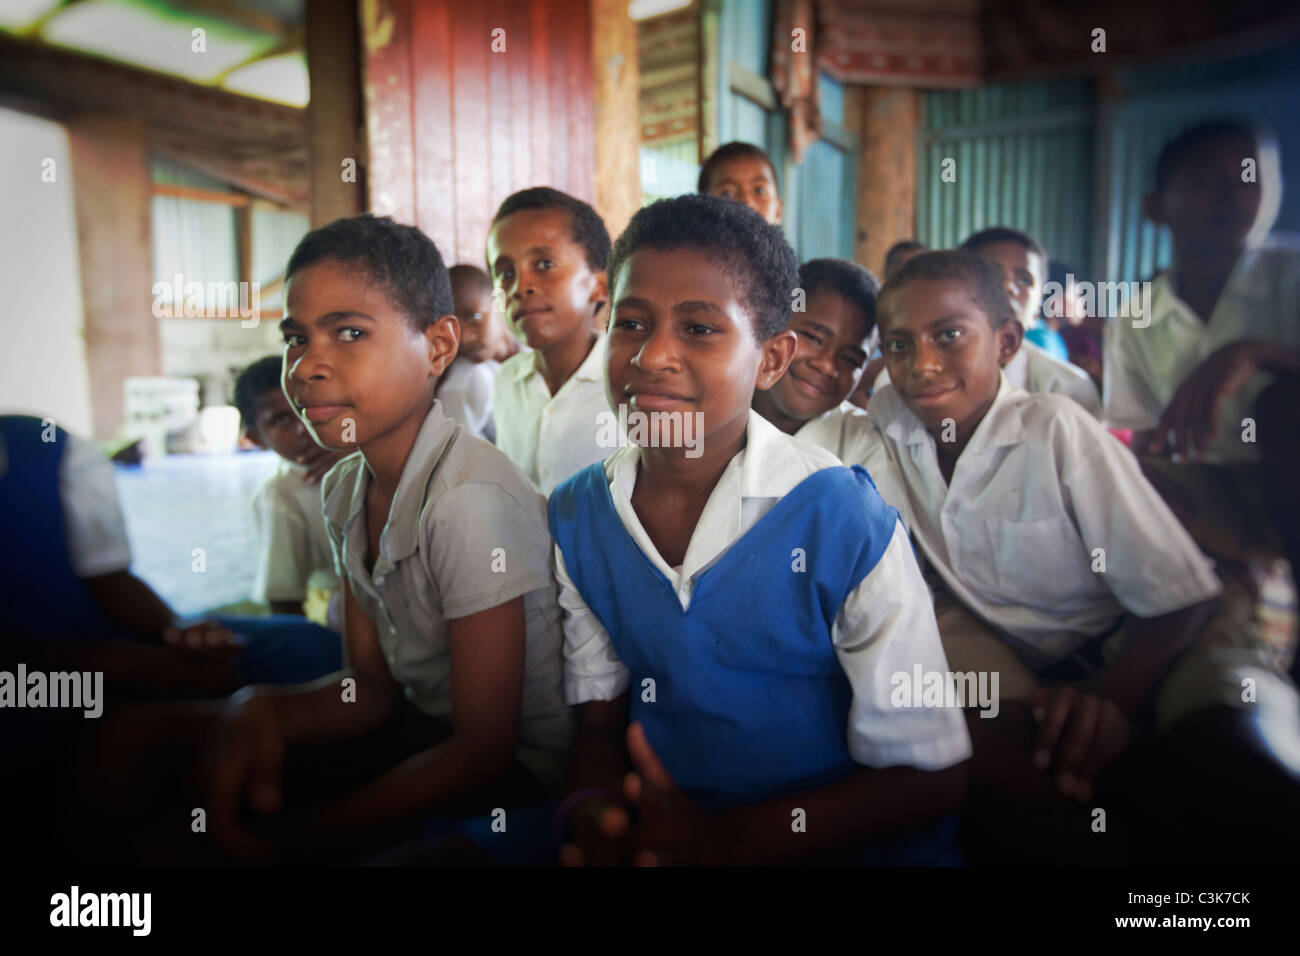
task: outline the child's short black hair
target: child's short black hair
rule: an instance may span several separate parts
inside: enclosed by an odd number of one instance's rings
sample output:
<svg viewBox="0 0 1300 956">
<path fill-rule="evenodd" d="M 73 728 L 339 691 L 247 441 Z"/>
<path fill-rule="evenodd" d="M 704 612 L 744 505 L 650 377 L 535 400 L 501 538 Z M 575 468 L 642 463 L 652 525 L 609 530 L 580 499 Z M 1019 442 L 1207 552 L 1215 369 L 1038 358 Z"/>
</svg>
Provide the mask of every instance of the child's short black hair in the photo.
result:
<svg viewBox="0 0 1300 956">
<path fill-rule="evenodd" d="M 924 251 L 928 248 L 922 243 L 912 238 L 894 243 L 887 252 L 884 261 L 884 270 L 886 278 L 898 268 L 902 256 L 912 251 Z"/>
<path fill-rule="evenodd" d="M 1167 187 L 1173 172 L 1181 163 L 1199 154 L 1202 148 L 1213 141 L 1230 137 L 1244 137 L 1254 141 L 1260 152 L 1277 147 L 1276 136 L 1270 128 L 1256 122 L 1239 118 L 1222 118 L 1199 122 L 1185 129 L 1164 144 L 1157 157 L 1154 174 L 1154 188 L 1157 193 L 1163 192 Z"/>
<path fill-rule="evenodd" d="M 612 295 L 618 272 L 632 253 L 640 249 L 667 251 L 683 248 L 698 249 L 702 255 L 721 265 L 736 284 L 751 315 L 756 339 L 761 342 L 787 328 L 793 291 L 799 283 L 797 259 L 779 226 L 769 225 L 762 216 L 744 204 L 712 196 L 690 194 L 658 201 L 638 211 L 614 245 L 608 262 L 607 274 Z"/>
<path fill-rule="evenodd" d="M 492 226 L 518 211 L 544 209 L 559 209 L 570 213 L 572 240 L 584 249 L 588 265 L 594 273 L 604 269 L 611 247 L 611 240 L 604 222 L 589 204 L 575 197 L 550 187 L 534 187 L 513 193 L 504 200 L 493 217 Z"/>
<path fill-rule="evenodd" d="M 697 192 L 704 195 L 709 191 L 712 175 L 719 165 L 738 158 L 756 158 L 766 163 L 771 171 L 773 182 L 778 182 L 775 166 L 766 152 L 754 144 L 738 141 L 733 141 L 720 146 L 709 155 L 701 166 L 697 184 Z"/>
<path fill-rule="evenodd" d="M 800 286 L 809 298 L 816 292 L 824 290 L 836 293 L 862 312 L 866 321 L 864 336 L 869 335 L 875 324 L 877 298 L 881 287 L 874 274 L 867 269 L 853 262 L 832 258 L 819 258 L 803 263 L 799 268 Z"/>
<path fill-rule="evenodd" d="M 242 370 L 235 379 L 233 393 L 233 403 L 239 411 L 242 431 L 251 432 L 255 429 L 259 401 L 269 391 L 277 391 L 281 390 L 282 358 L 278 355 L 270 355 L 255 361 Z"/>
<path fill-rule="evenodd" d="M 286 277 L 291 279 L 296 272 L 322 261 L 333 260 L 360 270 L 376 285 L 381 286 L 392 303 L 404 312 L 417 330 L 422 331 L 439 318 L 453 312 L 450 284 L 443 260 L 434 243 L 418 228 L 397 223 L 390 218 L 365 214 L 336 220 L 311 231 L 301 240 L 291 256 L 286 271 Z"/>
<path fill-rule="evenodd" d="M 468 264 L 458 264 L 451 266 L 448 270 L 449 281 L 453 290 L 458 287 L 462 287 L 470 291 L 476 291 L 490 294 L 493 287 L 492 279 L 481 268 Z"/>
<path fill-rule="evenodd" d="M 942 250 L 922 253 L 909 260 L 894 275 L 887 279 L 877 299 L 883 305 L 886 298 L 904 286 L 915 281 L 938 281 L 953 280 L 965 283 L 978 304 L 987 314 L 993 327 L 997 328 L 1016 317 L 998 269 L 972 252 L 964 250 Z"/>
<path fill-rule="evenodd" d="M 996 226 L 977 231 L 960 244 L 960 249 L 976 253 L 985 246 L 1000 242 L 1013 242 L 1038 255 L 1045 269 L 1048 261 L 1045 249 L 1034 237 L 1022 231 L 1003 226 Z"/>
</svg>

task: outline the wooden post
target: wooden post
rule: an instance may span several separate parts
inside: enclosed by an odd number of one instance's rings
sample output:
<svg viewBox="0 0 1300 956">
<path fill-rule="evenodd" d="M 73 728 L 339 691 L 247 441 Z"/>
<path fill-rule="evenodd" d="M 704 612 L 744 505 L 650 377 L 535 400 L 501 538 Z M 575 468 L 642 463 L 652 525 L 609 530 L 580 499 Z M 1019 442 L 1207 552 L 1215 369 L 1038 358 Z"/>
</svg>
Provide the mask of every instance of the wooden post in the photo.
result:
<svg viewBox="0 0 1300 956">
<path fill-rule="evenodd" d="M 627 0 L 591 0 L 592 28 L 592 53 L 594 69 L 595 169 L 595 207 L 602 217 L 612 237 L 618 237 L 641 204 L 640 166 L 639 73 L 636 23 L 627 15 Z"/>
<path fill-rule="evenodd" d="M 86 352 L 95 439 L 107 439 L 116 433 L 124 418 L 124 382 L 127 377 L 161 375 L 161 350 L 158 320 L 152 313 L 151 177 L 146 121 L 126 116 L 86 114 L 68 119 L 82 287 Z"/>
<path fill-rule="evenodd" d="M 314 228 L 338 218 L 360 214 L 366 207 L 362 133 L 362 85 L 360 69 L 359 24 L 356 0 L 308 0 L 306 16 L 306 48 L 310 81 L 310 101 L 307 111 L 309 139 L 311 224 Z"/>
<path fill-rule="evenodd" d="M 903 239 L 914 238 L 916 229 L 916 144 L 920 113 L 920 94 L 912 89 L 869 87 L 861 90 L 857 124 L 845 121 L 851 131 L 856 124 L 861 144 L 857 172 L 857 208 L 855 238 L 855 260 L 875 272 L 882 281 L 884 256 L 892 244 Z"/>
</svg>

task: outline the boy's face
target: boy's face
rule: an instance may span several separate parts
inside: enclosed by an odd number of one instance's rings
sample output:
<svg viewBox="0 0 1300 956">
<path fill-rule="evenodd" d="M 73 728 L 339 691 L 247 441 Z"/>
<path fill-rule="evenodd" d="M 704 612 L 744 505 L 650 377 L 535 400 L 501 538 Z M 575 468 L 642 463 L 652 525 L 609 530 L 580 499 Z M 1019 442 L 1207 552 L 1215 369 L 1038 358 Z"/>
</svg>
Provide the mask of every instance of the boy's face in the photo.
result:
<svg viewBox="0 0 1300 956">
<path fill-rule="evenodd" d="M 798 337 L 795 355 L 786 373 L 770 390 L 770 400 L 784 416 L 798 420 L 810 420 L 837 406 L 849 396 L 860 381 L 867 358 L 864 343 L 869 333 L 866 317 L 858 307 L 834 291 L 820 289 L 808 296 L 806 312 L 792 312 L 789 327 Z"/>
<path fill-rule="evenodd" d="M 729 273 L 697 249 L 682 248 L 665 251 L 641 249 L 629 256 L 621 270 L 612 301 L 608 336 L 607 395 L 612 409 L 625 404 L 630 412 L 703 413 L 703 448 L 726 447 L 744 434 L 755 387 L 768 389 L 782 376 L 794 353 L 795 336 L 787 330 L 762 343 L 756 340 L 751 317 Z M 668 442 L 668 422 L 661 421 L 661 444 Z"/>
<path fill-rule="evenodd" d="M 495 223 L 488 236 L 487 255 L 494 283 L 504 292 L 510 330 L 534 349 L 542 350 L 567 341 L 576 335 L 587 336 L 595 329 L 593 321 L 598 305 L 608 297 L 604 270 L 593 271 L 586 259 L 586 251 L 573 239 L 570 213 L 560 209 L 521 210 Z"/>
<path fill-rule="evenodd" d="M 1002 241 L 985 244 L 974 253 L 999 268 L 1013 308 L 1024 329 L 1029 329 L 1036 324 L 1041 302 L 1046 266 L 1041 256 L 1015 241 Z"/>
<path fill-rule="evenodd" d="M 757 212 L 770 224 L 779 225 L 781 221 L 783 206 L 770 165 L 760 157 L 737 157 L 721 163 L 711 173 L 707 194 L 742 202 Z"/>
<path fill-rule="evenodd" d="M 252 427 L 245 432 L 249 440 L 259 447 L 273 451 L 281 457 L 296 462 L 300 457 L 316 448 L 311 435 L 304 424 L 295 413 L 281 388 L 265 390 L 256 401 L 256 412 Z"/>
<path fill-rule="evenodd" d="M 882 350 L 893 386 L 908 407 L 932 433 L 942 434 L 949 419 L 955 427 L 947 431 L 958 441 L 965 441 L 996 398 L 1001 367 L 1018 350 L 1023 332 L 1016 321 L 1008 321 L 996 329 L 965 283 L 958 280 L 915 280 L 881 298 L 878 310 Z"/>
<path fill-rule="evenodd" d="M 450 316 L 440 317 L 423 332 L 417 331 L 405 314 L 361 271 L 328 259 L 300 270 L 289 279 L 286 292 L 287 315 L 280 324 L 286 341 L 284 390 L 319 444 L 331 448 L 361 448 L 428 412 L 437 378 L 452 360 L 457 348 L 456 324 Z"/>
<path fill-rule="evenodd" d="M 1177 244 L 1203 248 L 1240 248 L 1255 225 L 1261 209 L 1264 171 L 1257 144 L 1247 135 L 1226 135 L 1203 145 L 1194 155 L 1185 155 L 1171 170 L 1164 191 L 1147 197 L 1146 214 L 1155 222 L 1169 227 Z M 1243 161 L 1255 157 L 1258 166 L 1254 182 L 1243 182 Z"/>
<path fill-rule="evenodd" d="M 488 359 L 497 346 L 495 341 L 491 290 L 465 284 L 453 285 L 453 302 L 454 312 L 460 327 L 459 354 L 476 363 Z"/>
</svg>

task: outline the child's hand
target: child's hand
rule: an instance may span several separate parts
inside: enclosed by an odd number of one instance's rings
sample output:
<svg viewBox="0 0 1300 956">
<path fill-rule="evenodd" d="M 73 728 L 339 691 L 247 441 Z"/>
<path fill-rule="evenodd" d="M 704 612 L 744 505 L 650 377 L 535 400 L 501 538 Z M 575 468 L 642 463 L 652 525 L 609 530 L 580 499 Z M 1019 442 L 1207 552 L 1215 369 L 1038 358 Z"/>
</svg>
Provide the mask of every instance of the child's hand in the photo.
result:
<svg viewBox="0 0 1300 956">
<path fill-rule="evenodd" d="M 212 621 L 205 620 L 182 628 L 170 626 L 163 630 L 163 642 L 168 645 L 198 651 L 229 652 L 244 647 L 245 639 L 222 625 Z"/>
<path fill-rule="evenodd" d="M 625 777 L 625 794 L 630 803 L 639 809 L 639 819 L 631 834 L 636 851 L 633 861 L 638 866 L 691 865 L 725 865 L 732 857 L 728 830 L 719 818 L 702 812 L 675 783 L 649 743 L 641 723 L 632 723 L 627 732 L 628 751 L 636 770 Z"/>
<path fill-rule="evenodd" d="M 1033 748 L 1033 762 L 1042 770 L 1051 770 L 1060 791 L 1066 795 L 1081 800 L 1089 799 L 1096 775 L 1127 748 L 1130 738 L 1129 722 L 1111 699 L 1082 692 L 1070 686 L 1038 688 L 1028 700 L 1039 726 Z"/>
<path fill-rule="evenodd" d="M 591 798 L 573 808 L 570 823 L 572 841 L 561 848 L 559 859 L 563 866 L 619 866 L 628 864 L 631 852 L 629 816 L 625 808 L 609 799 Z"/>
<path fill-rule="evenodd" d="M 212 835 L 224 849 L 247 859 L 256 859 L 268 853 L 269 844 L 247 832 L 239 820 L 241 797 L 247 795 L 249 805 L 259 813 L 270 814 L 279 810 L 282 802 L 282 769 L 286 744 L 279 718 L 268 701 L 255 693 L 247 692 L 232 697 L 217 724 L 205 768 L 205 798 Z"/>
<path fill-rule="evenodd" d="M 1165 409 L 1156 430 L 1156 454 L 1163 453 L 1168 434 L 1172 432 L 1177 446 L 1174 450 L 1188 459 L 1199 458 L 1204 452 L 1206 445 L 1217 433 L 1224 403 L 1244 386 L 1258 369 L 1255 350 L 1250 342 L 1234 342 L 1216 350 L 1184 380 Z"/>
</svg>

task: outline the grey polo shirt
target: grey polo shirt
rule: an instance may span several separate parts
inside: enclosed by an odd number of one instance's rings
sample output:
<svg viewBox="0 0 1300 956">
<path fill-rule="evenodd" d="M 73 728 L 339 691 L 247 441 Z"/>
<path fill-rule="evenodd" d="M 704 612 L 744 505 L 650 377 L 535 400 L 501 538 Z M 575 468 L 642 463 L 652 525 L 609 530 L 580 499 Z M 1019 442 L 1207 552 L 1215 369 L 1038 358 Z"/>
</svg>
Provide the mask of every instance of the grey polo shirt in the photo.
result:
<svg viewBox="0 0 1300 956">
<path fill-rule="evenodd" d="M 326 525 L 335 557 L 358 602 L 374 624 L 390 670 L 414 706 L 432 716 L 450 720 L 452 711 L 449 621 L 472 615 L 523 595 L 526 618 L 526 655 L 518 759 L 551 788 L 560 784 L 572 735 L 572 715 L 564 700 L 561 617 L 552 565 L 552 546 L 544 499 L 504 453 L 450 421 L 436 401 L 420 429 L 397 486 L 372 572 L 365 570 L 367 545 L 365 499 L 371 475 L 360 454 L 339 462 L 325 477 L 322 488 Z"/>
</svg>

